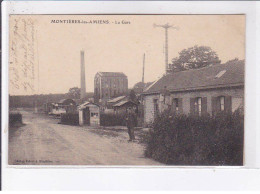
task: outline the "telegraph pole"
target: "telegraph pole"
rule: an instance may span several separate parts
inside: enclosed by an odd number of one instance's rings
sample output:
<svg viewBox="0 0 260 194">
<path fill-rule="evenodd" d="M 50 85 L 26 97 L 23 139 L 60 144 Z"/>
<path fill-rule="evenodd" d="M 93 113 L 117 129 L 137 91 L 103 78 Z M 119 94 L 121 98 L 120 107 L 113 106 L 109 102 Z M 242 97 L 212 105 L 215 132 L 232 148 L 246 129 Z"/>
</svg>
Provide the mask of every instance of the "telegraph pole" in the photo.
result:
<svg viewBox="0 0 260 194">
<path fill-rule="evenodd" d="M 169 69 L 168 58 L 168 29 L 174 29 L 178 30 L 178 27 L 176 27 L 172 25 L 170 25 L 167 23 L 168 24 L 160 25 L 154 24 L 154 27 L 161 27 L 165 29 L 165 69 L 166 73 L 167 73 Z"/>
</svg>

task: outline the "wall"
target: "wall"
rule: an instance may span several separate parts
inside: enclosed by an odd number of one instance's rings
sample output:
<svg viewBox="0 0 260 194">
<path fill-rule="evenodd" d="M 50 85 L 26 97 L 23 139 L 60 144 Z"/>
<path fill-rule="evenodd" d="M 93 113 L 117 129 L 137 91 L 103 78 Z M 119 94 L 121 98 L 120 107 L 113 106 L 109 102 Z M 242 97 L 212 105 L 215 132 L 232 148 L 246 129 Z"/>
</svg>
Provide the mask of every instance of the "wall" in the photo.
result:
<svg viewBox="0 0 260 194">
<path fill-rule="evenodd" d="M 96 75 L 95 80 L 95 85 L 94 89 L 95 93 L 95 102 L 98 103 L 100 98 L 104 101 L 106 101 L 111 98 L 126 94 L 128 90 L 128 81 L 127 77 L 121 76 L 123 77 L 114 76 L 116 77 L 108 77 L 106 76 L 102 77 L 98 75 Z"/>
<path fill-rule="evenodd" d="M 154 105 L 153 100 L 155 99 L 159 99 L 159 95 L 158 94 L 156 95 L 148 95 L 144 97 L 144 122 L 147 123 L 151 122 L 153 120 L 154 116 Z"/>
<path fill-rule="evenodd" d="M 202 97 L 206 97 L 207 99 L 207 112 L 212 115 L 212 106 L 211 101 L 212 103 L 212 97 L 225 96 L 232 96 L 232 110 L 233 112 L 238 105 L 240 101 L 240 99 L 242 99 L 242 103 L 244 103 L 244 88 L 240 87 L 241 88 L 234 88 L 216 89 L 206 90 L 187 92 L 177 92 L 171 93 L 171 99 L 176 98 L 182 98 L 182 110 L 184 114 L 189 114 L 190 112 L 190 98 Z M 155 99 L 159 99 L 159 95 L 157 94 L 155 95 L 148 95 L 144 96 L 144 123 L 148 123 L 152 121 L 154 117 L 154 107 L 153 100 Z"/>
</svg>

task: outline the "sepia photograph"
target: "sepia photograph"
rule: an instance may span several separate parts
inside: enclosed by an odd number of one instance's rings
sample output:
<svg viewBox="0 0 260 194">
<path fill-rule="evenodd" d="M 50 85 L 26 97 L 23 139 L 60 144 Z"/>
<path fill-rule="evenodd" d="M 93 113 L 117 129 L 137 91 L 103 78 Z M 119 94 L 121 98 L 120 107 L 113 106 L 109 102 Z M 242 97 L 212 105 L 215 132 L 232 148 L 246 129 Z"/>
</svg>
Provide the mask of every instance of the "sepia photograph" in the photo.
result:
<svg viewBox="0 0 260 194">
<path fill-rule="evenodd" d="M 245 15 L 159 15 L 9 15 L 9 89 L 8 165 L 45 165 L 128 166 L 149 166 L 153 167 L 176 166 L 244 166 L 244 113 L 245 57 L 245 41 L 246 19 Z"/>
</svg>

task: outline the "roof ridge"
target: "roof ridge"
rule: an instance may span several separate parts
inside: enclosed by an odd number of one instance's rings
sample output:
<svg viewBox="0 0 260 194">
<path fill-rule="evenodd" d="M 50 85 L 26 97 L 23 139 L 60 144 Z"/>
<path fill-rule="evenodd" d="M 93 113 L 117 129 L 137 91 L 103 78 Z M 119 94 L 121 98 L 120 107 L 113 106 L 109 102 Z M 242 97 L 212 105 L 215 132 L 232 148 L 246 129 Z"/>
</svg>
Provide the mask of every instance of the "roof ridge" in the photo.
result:
<svg viewBox="0 0 260 194">
<path fill-rule="evenodd" d="M 232 64 L 227 65 L 226 63 L 224 64 L 219 64 L 207 66 L 199 68 L 193 69 L 189 69 L 181 71 L 173 72 L 169 74 L 166 75 L 169 75 L 179 73 L 189 72 L 188 71 L 190 72 L 191 71 L 199 71 L 203 69 L 213 68 L 214 67 L 221 66 L 225 66 L 234 65 Z"/>
<path fill-rule="evenodd" d="M 160 77 L 150 85 L 146 88 L 145 88 L 144 92 L 148 91 L 151 87 L 157 83 L 163 76 Z"/>
<path fill-rule="evenodd" d="M 118 76 L 118 75 L 122 76 L 126 76 L 127 75 L 123 72 L 121 72 L 109 71 L 111 72 L 107 71 L 100 71 L 96 73 L 100 75 L 102 76 L 102 75 L 106 76 L 109 75 L 107 76 L 111 75 L 114 76 L 112 75 Z"/>
</svg>

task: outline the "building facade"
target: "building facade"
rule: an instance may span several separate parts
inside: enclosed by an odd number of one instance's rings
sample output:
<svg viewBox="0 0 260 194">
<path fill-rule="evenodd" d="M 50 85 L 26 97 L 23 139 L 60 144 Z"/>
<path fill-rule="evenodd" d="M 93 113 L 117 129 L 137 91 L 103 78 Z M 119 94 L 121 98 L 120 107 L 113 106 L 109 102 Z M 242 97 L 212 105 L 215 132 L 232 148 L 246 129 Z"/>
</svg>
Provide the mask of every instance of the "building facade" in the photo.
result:
<svg viewBox="0 0 260 194">
<path fill-rule="evenodd" d="M 221 65 L 217 65 L 195 70 L 189 70 L 181 72 L 178 72 L 166 75 L 154 83 L 143 92 L 144 104 L 144 123 L 148 123 L 152 122 L 156 115 L 166 109 L 169 109 L 173 112 L 181 114 L 206 115 L 206 114 L 213 115 L 222 111 L 229 112 L 233 112 L 239 109 L 243 110 L 244 100 L 244 63 L 233 63 L 235 64 Z"/>
<path fill-rule="evenodd" d="M 94 84 L 94 102 L 100 104 L 105 105 L 108 100 L 119 96 L 126 95 L 128 90 L 128 81 L 127 77 L 124 73 L 118 72 L 99 72 L 95 75 Z"/>
</svg>

